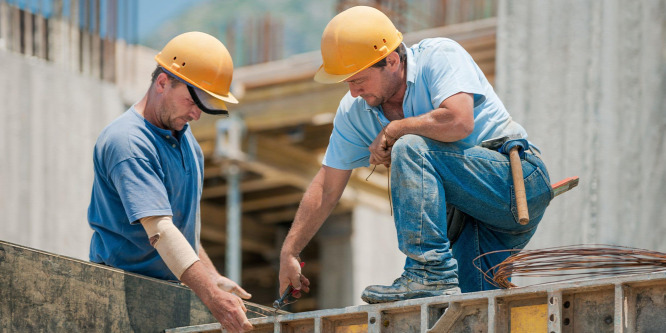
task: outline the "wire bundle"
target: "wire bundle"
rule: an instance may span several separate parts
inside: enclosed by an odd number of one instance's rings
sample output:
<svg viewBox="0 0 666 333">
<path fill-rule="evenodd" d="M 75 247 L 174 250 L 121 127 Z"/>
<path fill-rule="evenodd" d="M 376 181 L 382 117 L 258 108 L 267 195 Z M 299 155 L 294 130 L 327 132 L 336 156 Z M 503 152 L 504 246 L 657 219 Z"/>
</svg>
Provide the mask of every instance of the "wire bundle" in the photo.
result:
<svg viewBox="0 0 666 333">
<path fill-rule="evenodd" d="M 500 288 L 509 288 L 517 286 L 509 281 L 511 277 L 557 277 L 556 281 L 568 281 L 591 277 L 647 273 L 666 269 L 666 253 L 620 246 L 594 244 L 596 245 L 576 245 L 533 250 L 522 250 L 513 249 L 490 252 L 475 258 L 473 263 L 476 268 L 483 273 L 485 279 L 490 283 Z M 477 264 L 483 256 L 505 252 L 518 252 L 511 255 L 501 263 L 483 271 Z"/>
</svg>

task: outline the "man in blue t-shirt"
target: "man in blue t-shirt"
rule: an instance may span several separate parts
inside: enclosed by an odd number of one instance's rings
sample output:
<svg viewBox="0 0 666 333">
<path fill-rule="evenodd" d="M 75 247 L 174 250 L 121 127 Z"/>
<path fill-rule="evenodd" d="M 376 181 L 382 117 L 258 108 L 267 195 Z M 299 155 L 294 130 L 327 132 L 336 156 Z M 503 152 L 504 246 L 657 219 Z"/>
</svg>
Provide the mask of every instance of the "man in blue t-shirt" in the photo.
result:
<svg viewBox="0 0 666 333">
<path fill-rule="evenodd" d="M 310 283 L 301 273 L 298 256 L 336 205 L 354 168 L 380 164 L 390 168 L 392 200 L 400 250 L 407 256 L 403 274 L 390 286 L 373 285 L 366 288 L 361 297 L 367 303 L 375 303 L 483 290 L 494 288 L 473 265 L 473 258 L 497 250 L 522 249 L 534 233 L 552 197 L 548 174 L 536 148 L 528 144 L 526 130 L 512 119 L 482 72 L 467 52 L 457 42 L 444 38 L 425 39 L 409 48 L 402 45 L 402 35 L 384 14 L 371 7 L 359 6 L 348 9 L 333 18 L 324 31 L 321 44 L 323 63 L 314 79 L 323 83 L 346 82 L 350 91 L 342 98 L 334 120 L 334 126 L 322 166 L 306 192 L 281 250 L 280 287 L 283 291 L 290 283 L 297 289 Z M 531 221 L 525 225 L 518 223 L 508 156 L 497 151 L 480 147 L 482 141 L 509 135 L 520 137 L 527 147 L 521 160 Z M 447 212 L 456 209 L 466 221 L 456 242 L 452 246 L 447 235 Z M 482 257 L 477 263 L 485 272 L 510 254 L 497 253 Z"/>
<path fill-rule="evenodd" d="M 158 64 L 152 75 L 152 82 L 145 96 L 122 115 L 106 127 L 99 136 L 94 149 L 94 181 L 88 219 L 93 232 L 90 247 L 90 261 L 165 280 L 181 281 L 193 290 L 227 331 L 239 332 L 253 328 L 245 314 L 247 310 L 240 298 L 252 297 L 236 283 L 219 274 L 199 242 L 200 221 L 199 208 L 203 182 L 203 154 L 187 122 L 198 120 L 202 112 L 213 114 L 227 114 L 225 102 L 238 103 L 229 91 L 233 69 L 232 59 L 224 45 L 214 37 L 200 32 L 190 32 L 174 37 L 155 58 Z"/>
</svg>

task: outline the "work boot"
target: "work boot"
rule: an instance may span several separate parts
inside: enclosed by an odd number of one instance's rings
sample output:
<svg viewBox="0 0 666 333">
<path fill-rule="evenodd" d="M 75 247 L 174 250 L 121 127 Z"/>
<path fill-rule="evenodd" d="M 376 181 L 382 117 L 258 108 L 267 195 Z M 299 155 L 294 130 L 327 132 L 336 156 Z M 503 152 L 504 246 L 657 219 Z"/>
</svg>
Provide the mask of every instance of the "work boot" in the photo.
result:
<svg viewBox="0 0 666 333">
<path fill-rule="evenodd" d="M 362 300 L 370 304 L 380 303 L 419 298 L 446 295 L 452 295 L 461 293 L 460 289 L 457 284 L 432 284 L 424 285 L 402 275 L 394 281 L 392 285 L 388 286 L 375 285 L 369 286 L 364 290 L 361 296 Z"/>
</svg>

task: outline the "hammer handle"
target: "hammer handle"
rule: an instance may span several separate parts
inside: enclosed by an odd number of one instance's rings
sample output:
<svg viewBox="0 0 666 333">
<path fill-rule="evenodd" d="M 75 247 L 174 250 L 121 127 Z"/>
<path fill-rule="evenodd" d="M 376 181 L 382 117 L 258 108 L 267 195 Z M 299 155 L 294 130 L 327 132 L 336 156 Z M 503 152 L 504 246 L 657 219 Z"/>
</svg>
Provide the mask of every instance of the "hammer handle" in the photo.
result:
<svg viewBox="0 0 666 333">
<path fill-rule="evenodd" d="M 526 194 L 522 170 L 522 166 L 519 154 L 519 147 L 516 146 L 511 149 L 509 155 L 515 194 L 516 202 L 518 213 L 519 223 L 522 225 L 529 223 L 529 216 L 526 198 Z"/>
</svg>

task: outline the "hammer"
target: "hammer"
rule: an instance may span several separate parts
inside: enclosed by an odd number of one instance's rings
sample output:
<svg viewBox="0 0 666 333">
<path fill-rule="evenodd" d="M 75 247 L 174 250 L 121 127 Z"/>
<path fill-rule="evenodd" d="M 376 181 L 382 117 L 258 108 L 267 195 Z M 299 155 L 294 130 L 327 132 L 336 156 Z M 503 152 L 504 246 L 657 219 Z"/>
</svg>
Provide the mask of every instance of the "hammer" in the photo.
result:
<svg viewBox="0 0 666 333">
<path fill-rule="evenodd" d="M 521 148 L 524 150 L 529 148 L 528 142 L 519 135 L 511 135 L 483 141 L 480 146 L 486 148 L 493 150 L 497 150 L 501 153 L 507 154 L 507 148 L 510 162 L 511 170 L 518 213 L 519 223 L 522 225 L 529 223 L 529 216 L 521 162 L 519 153 Z"/>
</svg>

